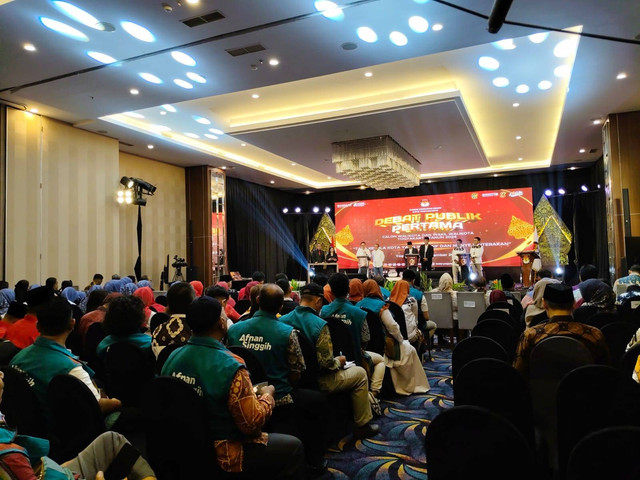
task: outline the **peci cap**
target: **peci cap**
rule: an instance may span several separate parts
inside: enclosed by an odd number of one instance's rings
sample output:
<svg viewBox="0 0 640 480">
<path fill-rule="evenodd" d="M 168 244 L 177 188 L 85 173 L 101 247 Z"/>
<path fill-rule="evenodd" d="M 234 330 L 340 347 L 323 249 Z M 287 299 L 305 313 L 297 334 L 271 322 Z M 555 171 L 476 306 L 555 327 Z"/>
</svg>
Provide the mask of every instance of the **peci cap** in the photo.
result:
<svg viewBox="0 0 640 480">
<path fill-rule="evenodd" d="M 45 304 L 50 298 L 54 296 L 54 292 L 52 288 L 47 286 L 41 286 L 27 291 L 25 297 L 25 301 L 29 307 L 36 307 Z"/>
<path fill-rule="evenodd" d="M 551 283 L 546 286 L 544 291 L 543 298 L 546 301 L 555 303 L 560 304 L 565 304 L 574 303 L 574 298 L 573 291 L 571 287 L 567 285 L 559 283 Z"/>
<path fill-rule="evenodd" d="M 321 297 L 324 295 L 324 291 L 322 287 L 316 283 L 310 283 L 303 286 L 300 290 L 300 295 L 302 296 L 307 295 L 311 295 Z"/>
</svg>

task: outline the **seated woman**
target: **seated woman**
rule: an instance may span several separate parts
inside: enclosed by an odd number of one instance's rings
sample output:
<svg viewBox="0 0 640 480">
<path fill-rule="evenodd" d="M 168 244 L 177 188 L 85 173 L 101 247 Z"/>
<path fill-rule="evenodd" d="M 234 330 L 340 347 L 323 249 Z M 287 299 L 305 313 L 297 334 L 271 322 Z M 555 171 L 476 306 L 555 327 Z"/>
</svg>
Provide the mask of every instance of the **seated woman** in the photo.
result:
<svg viewBox="0 0 640 480">
<path fill-rule="evenodd" d="M 523 312 L 524 319 L 527 327 L 532 327 L 536 325 L 548 321 L 548 316 L 543 306 L 543 297 L 546 286 L 551 283 L 561 283 L 556 279 L 546 278 L 541 279 L 535 284 L 533 292 L 533 303 L 529 304 Z"/>
<path fill-rule="evenodd" d="M 132 296 L 120 296 L 111 300 L 104 318 L 103 325 L 104 330 L 107 335 L 99 344 L 96 351 L 98 358 L 103 359 L 110 346 L 120 342 L 127 342 L 132 344 L 152 355 L 152 339 L 150 335 L 140 333 L 142 327 L 145 321 L 144 308 L 144 304 L 139 298 Z"/>
<path fill-rule="evenodd" d="M 448 273 L 444 273 L 439 280 L 438 287 L 432 291 L 437 292 L 450 293 L 452 304 L 452 314 L 454 330 L 457 330 L 458 315 L 457 298 L 457 292 L 453 288 L 453 277 Z M 448 345 L 448 343 L 445 339 L 441 331 L 438 331 L 438 341 L 440 346 Z M 449 340 L 453 341 L 453 337 Z"/>
<path fill-rule="evenodd" d="M 338 258 L 337 253 L 334 247 L 330 247 L 328 252 L 324 260 L 328 263 L 336 263 L 338 262 Z"/>
<path fill-rule="evenodd" d="M 358 302 L 362 300 L 364 296 L 363 293 L 363 284 L 361 280 L 357 278 L 352 278 L 349 283 L 349 301 L 354 305 Z"/>
<path fill-rule="evenodd" d="M 388 306 L 384 300 L 379 286 L 375 280 L 369 279 L 363 283 L 364 298 L 355 306 L 368 309 L 378 314 L 385 329 L 387 337 L 384 359 L 386 367 L 390 368 L 391 375 L 396 393 L 403 395 L 426 392 L 431 388 L 415 348 L 410 344 L 408 340 L 404 340 L 398 325 L 389 311 Z"/>
</svg>

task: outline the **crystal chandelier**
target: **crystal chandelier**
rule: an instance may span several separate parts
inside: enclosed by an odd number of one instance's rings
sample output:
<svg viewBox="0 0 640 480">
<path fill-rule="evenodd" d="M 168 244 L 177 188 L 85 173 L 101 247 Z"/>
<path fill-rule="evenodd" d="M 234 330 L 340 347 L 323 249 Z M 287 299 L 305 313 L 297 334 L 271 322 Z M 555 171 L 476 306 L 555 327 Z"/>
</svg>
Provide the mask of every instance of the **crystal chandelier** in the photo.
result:
<svg viewBox="0 0 640 480">
<path fill-rule="evenodd" d="M 419 162 L 390 136 L 380 136 L 332 143 L 333 150 L 332 161 L 336 166 L 336 172 L 347 176 L 377 190 L 414 187 L 420 184 Z"/>
</svg>

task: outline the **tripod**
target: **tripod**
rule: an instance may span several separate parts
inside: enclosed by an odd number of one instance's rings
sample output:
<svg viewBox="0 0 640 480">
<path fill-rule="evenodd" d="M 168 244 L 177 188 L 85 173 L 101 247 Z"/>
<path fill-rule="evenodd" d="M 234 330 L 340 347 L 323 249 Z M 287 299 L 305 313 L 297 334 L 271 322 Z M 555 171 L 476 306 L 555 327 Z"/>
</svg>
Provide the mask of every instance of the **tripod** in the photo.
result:
<svg viewBox="0 0 640 480">
<path fill-rule="evenodd" d="M 171 283 L 178 282 L 184 282 L 184 279 L 182 274 L 181 267 L 177 267 L 175 270 L 175 273 L 172 279 Z"/>
</svg>

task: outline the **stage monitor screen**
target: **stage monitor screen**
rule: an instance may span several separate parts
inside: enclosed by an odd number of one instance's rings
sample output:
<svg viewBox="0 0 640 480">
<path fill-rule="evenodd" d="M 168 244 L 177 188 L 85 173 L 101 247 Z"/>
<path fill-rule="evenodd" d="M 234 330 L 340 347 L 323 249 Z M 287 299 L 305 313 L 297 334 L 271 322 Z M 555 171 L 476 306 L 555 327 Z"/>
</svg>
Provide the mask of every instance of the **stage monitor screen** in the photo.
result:
<svg viewBox="0 0 640 480">
<path fill-rule="evenodd" d="M 476 191 L 460 193 L 342 202 L 335 203 L 336 241 L 340 269 L 357 269 L 356 251 L 363 240 L 371 250 L 377 242 L 385 255 L 384 268 L 405 268 L 403 254 L 409 240 L 417 250 L 423 244 L 425 235 L 430 237 L 430 244 L 434 246 L 433 268 L 451 267 L 452 251 L 457 239 L 461 239 L 467 254 L 475 236 L 479 236 L 484 247 L 483 266 L 494 267 L 519 266 L 521 261 L 516 253 L 531 246 L 534 236 L 532 188 L 523 188 Z"/>
</svg>

